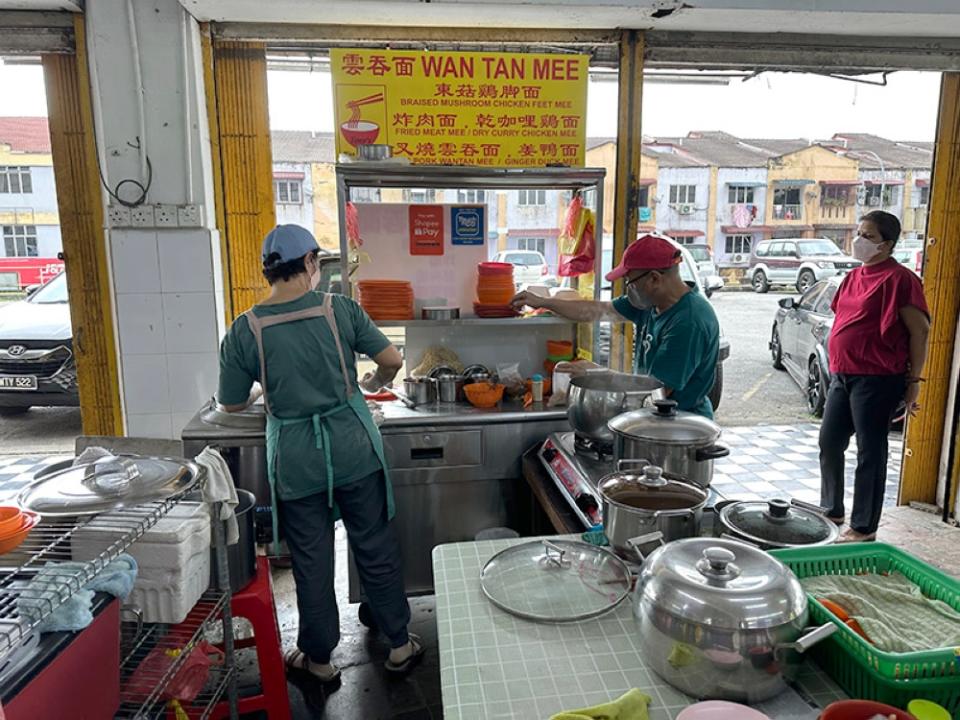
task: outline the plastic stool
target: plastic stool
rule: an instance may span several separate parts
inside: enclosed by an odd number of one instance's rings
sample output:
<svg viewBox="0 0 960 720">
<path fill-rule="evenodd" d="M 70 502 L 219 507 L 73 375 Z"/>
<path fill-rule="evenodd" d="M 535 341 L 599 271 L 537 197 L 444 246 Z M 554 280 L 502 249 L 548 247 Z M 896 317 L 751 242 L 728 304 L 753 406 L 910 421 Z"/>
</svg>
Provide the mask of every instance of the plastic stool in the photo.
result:
<svg viewBox="0 0 960 720">
<path fill-rule="evenodd" d="M 282 655 L 281 640 L 275 607 L 269 561 L 264 557 L 259 557 L 257 563 L 257 576 L 251 583 L 232 597 L 231 607 L 234 618 L 241 617 L 247 619 L 253 626 L 254 635 L 252 639 L 236 641 L 236 649 L 255 646 L 260 675 L 261 693 L 254 696 L 239 698 L 238 709 L 240 715 L 257 711 L 266 711 L 269 720 L 289 720 L 291 714 L 284 661 Z M 212 717 L 219 719 L 229 716 L 229 703 L 223 700 L 216 707 Z"/>
</svg>

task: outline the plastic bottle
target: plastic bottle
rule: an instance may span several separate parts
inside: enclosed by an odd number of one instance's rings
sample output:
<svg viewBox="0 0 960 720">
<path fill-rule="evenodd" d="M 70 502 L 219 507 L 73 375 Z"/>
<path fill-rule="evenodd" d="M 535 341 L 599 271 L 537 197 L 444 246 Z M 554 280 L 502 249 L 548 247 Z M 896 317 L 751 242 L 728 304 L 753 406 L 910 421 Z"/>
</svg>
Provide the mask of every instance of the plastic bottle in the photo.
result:
<svg viewBox="0 0 960 720">
<path fill-rule="evenodd" d="M 533 402 L 538 403 L 543 401 L 543 394 L 544 386 L 543 377 L 538 374 L 533 376 L 531 383 L 531 390 Z"/>
</svg>

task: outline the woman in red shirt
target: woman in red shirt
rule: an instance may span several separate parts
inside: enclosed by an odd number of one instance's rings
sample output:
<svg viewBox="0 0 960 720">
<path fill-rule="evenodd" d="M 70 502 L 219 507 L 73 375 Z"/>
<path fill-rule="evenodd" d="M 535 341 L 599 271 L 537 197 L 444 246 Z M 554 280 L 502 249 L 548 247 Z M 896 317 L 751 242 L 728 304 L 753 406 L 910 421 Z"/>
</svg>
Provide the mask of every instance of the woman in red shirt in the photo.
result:
<svg viewBox="0 0 960 720">
<path fill-rule="evenodd" d="M 858 448 L 853 507 L 848 529 L 841 535 L 840 542 L 875 540 L 883 505 L 887 470 L 889 424 L 902 399 L 911 416 L 919 409 L 917 401 L 927 349 L 929 315 L 919 277 L 891 257 L 902 228 L 895 215 L 874 210 L 861 218 L 857 237 L 853 243 L 853 256 L 864 263 L 846 275 L 833 301 L 835 318 L 829 340 L 831 381 L 819 437 L 822 484 L 821 501 L 832 521 L 842 525 L 845 520 L 844 497 L 844 455 L 852 435 L 856 433 Z"/>
</svg>

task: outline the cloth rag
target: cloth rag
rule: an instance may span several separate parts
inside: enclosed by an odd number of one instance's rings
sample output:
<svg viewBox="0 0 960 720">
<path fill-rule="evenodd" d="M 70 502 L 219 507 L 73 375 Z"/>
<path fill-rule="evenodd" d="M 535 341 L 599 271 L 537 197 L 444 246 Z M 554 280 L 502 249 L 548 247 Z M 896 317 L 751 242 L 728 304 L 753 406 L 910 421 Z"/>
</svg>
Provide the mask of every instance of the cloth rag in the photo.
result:
<svg viewBox="0 0 960 720">
<path fill-rule="evenodd" d="M 895 572 L 888 575 L 875 574 L 814 576 L 800 580 L 805 591 L 818 598 L 826 598 L 843 608 L 860 626 L 877 648 L 889 652 L 909 652 L 960 646 L 960 612 L 941 601 L 925 597 L 919 588 L 902 574 Z"/>
<path fill-rule="evenodd" d="M 96 592 L 104 592 L 124 600 L 128 597 L 136 580 L 138 569 L 136 560 L 128 554 L 121 554 L 85 585 L 76 591 L 47 617 L 41 620 L 50 607 L 58 604 L 63 595 L 78 584 L 88 564 L 80 562 L 49 563 L 41 568 L 34 577 L 20 592 L 18 599 L 18 608 L 21 616 L 31 623 L 40 621 L 37 629 L 39 633 L 82 630 L 93 621 L 92 602 Z"/>
<path fill-rule="evenodd" d="M 239 528 L 235 512 L 239 501 L 232 475 L 226 462 L 218 451 L 208 446 L 195 458 L 196 462 L 206 470 L 206 480 L 203 492 L 204 501 L 208 503 L 221 503 L 219 520 L 226 522 L 226 541 L 228 545 L 238 544 L 239 538 Z"/>
<path fill-rule="evenodd" d="M 592 707 L 563 712 L 553 715 L 550 720 L 648 720 L 648 706 L 651 700 L 649 696 L 635 688 L 630 690 L 614 701 Z"/>
<path fill-rule="evenodd" d="M 76 466 L 88 464 L 104 458 L 113 457 L 115 454 L 104 448 L 93 446 L 87 448 L 73 461 L 73 465 Z"/>
<path fill-rule="evenodd" d="M 377 427 L 380 427 L 383 423 L 385 418 L 383 409 L 380 403 L 372 400 L 367 399 L 366 403 L 371 412 L 371 414 Z"/>
</svg>

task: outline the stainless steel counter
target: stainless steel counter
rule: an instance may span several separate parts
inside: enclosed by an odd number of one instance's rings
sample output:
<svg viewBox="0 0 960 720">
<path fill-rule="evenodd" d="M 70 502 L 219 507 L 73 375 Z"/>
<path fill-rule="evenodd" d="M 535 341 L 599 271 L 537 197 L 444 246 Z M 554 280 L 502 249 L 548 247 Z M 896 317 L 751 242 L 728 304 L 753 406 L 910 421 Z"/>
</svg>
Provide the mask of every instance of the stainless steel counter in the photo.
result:
<svg viewBox="0 0 960 720">
<path fill-rule="evenodd" d="M 504 402 L 499 407 L 488 409 L 477 408 L 467 403 L 445 404 L 435 403 L 410 409 L 398 401 L 381 403 L 384 414 L 384 422 L 381 428 L 382 433 L 395 427 L 461 425 L 544 422 L 566 421 L 566 407 L 548 408 L 542 403 L 524 409 L 520 402 Z"/>
</svg>

